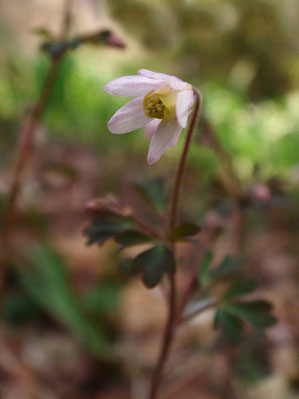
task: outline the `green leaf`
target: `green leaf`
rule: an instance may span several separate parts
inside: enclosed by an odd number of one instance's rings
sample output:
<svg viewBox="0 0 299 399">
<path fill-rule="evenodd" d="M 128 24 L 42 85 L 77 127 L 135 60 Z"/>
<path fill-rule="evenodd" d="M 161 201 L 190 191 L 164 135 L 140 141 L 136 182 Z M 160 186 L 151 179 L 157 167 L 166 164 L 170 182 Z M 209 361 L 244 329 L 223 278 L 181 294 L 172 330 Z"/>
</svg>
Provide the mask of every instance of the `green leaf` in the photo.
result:
<svg viewBox="0 0 299 399">
<path fill-rule="evenodd" d="M 159 244 L 152 248 L 139 254 L 133 261 L 132 266 L 132 271 L 135 273 L 142 273 L 142 280 L 145 285 L 149 288 L 153 288 L 160 282 L 165 272 L 169 274 L 175 272 L 175 261 L 172 253 L 165 245 Z"/>
<path fill-rule="evenodd" d="M 144 271 L 148 264 L 149 265 L 150 265 L 152 261 L 152 249 L 150 249 L 139 254 L 133 261 L 131 267 L 132 272 L 138 274 Z"/>
<path fill-rule="evenodd" d="M 191 223 L 184 223 L 186 224 L 182 224 L 174 229 L 169 233 L 169 239 L 172 241 L 177 241 L 186 239 L 186 237 L 188 237 L 196 235 L 200 230 L 199 226 L 196 225 Z"/>
<path fill-rule="evenodd" d="M 123 275 L 126 276 L 131 276 L 132 274 L 132 259 L 128 258 L 124 258 L 123 260 L 122 258 L 118 265 L 119 272 Z"/>
<path fill-rule="evenodd" d="M 226 292 L 222 298 L 226 300 L 230 299 L 244 295 L 248 294 L 252 292 L 256 289 L 256 282 L 253 280 L 249 280 L 242 278 L 244 279 L 238 279 L 231 284 Z"/>
<path fill-rule="evenodd" d="M 157 262 L 158 263 L 153 263 L 149 266 L 146 267 L 142 276 L 142 280 L 144 284 L 147 288 L 152 288 L 159 284 L 163 276 L 163 269 L 161 268 L 161 264 Z"/>
<path fill-rule="evenodd" d="M 100 285 L 84 294 L 82 297 L 82 304 L 89 310 L 94 311 L 98 315 L 107 315 L 111 314 L 117 310 L 119 306 L 119 296 L 120 288 L 119 284 L 117 284 L 110 282 L 101 282 Z"/>
<path fill-rule="evenodd" d="M 224 332 L 223 333 L 231 343 L 236 343 L 240 342 L 242 329 L 243 329 L 242 321 L 237 317 L 227 312 L 222 308 L 218 308 L 215 314 L 214 323 L 214 328 L 216 329 L 220 329 Z"/>
<path fill-rule="evenodd" d="M 137 182 L 132 185 L 134 189 L 143 199 L 147 204 L 155 209 L 159 210 L 163 210 L 165 206 L 165 198 L 163 186 L 163 181 L 160 177 L 156 179 L 151 181 L 145 182 Z"/>
<path fill-rule="evenodd" d="M 201 264 L 198 275 L 198 280 L 199 284 L 203 286 L 207 286 L 209 284 L 210 280 L 208 271 L 212 261 L 213 257 L 212 253 L 210 251 L 206 251 L 206 252 L 202 261 Z"/>
<path fill-rule="evenodd" d="M 244 261 L 244 259 L 242 258 L 236 257 L 226 256 L 218 267 L 210 273 L 210 278 L 213 280 L 217 280 L 221 278 L 226 277 L 238 271 L 241 265 Z"/>
<path fill-rule="evenodd" d="M 28 295 L 23 292 L 19 292 L 19 290 L 14 291 L 10 291 L 6 292 L 3 302 L 3 319 L 10 324 L 18 326 L 33 320 L 40 316 L 42 310 L 40 306 Z"/>
<path fill-rule="evenodd" d="M 32 255 L 32 267 L 21 267 L 17 269 L 19 279 L 21 283 L 26 290 L 37 303 L 63 324 L 67 326 L 92 352 L 102 357 L 109 356 L 110 341 L 103 330 L 93 323 L 92 319 L 88 318 L 84 311 L 81 303 L 72 290 L 67 273 L 66 267 L 63 261 L 55 254 L 45 246 L 41 246 L 36 248 Z"/>
<path fill-rule="evenodd" d="M 132 246 L 151 241 L 153 240 L 153 238 L 137 231 L 132 229 L 129 229 L 122 232 L 115 237 L 115 240 L 117 243 L 122 245 L 122 249 L 127 247 Z"/>
<path fill-rule="evenodd" d="M 225 305 L 225 310 L 231 314 L 235 315 L 239 317 L 248 323 L 257 328 L 265 328 L 273 326 L 276 322 L 276 318 L 269 314 L 273 307 L 269 302 L 261 300 L 257 300 L 257 301 L 234 303 L 229 304 Z"/>
<path fill-rule="evenodd" d="M 123 231 L 126 227 L 123 225 L 123 221 L 119 220 L 115 218 L 100 218 L 94 220 L 91 225 L 84 230 L 84 234 L 89 237 L 87 244 L 88 245 L 95 243 L 101 245 L 111 238 Z"/>
</svg>

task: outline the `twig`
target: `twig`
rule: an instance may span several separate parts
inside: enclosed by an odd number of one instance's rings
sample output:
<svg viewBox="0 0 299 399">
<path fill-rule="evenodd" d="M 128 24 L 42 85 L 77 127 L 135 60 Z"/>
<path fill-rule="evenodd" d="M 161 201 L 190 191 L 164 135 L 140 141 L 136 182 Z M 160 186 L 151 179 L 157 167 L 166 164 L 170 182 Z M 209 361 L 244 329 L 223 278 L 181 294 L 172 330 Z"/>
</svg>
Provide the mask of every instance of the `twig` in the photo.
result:
<svg viewBox="0 0 299 399">
<path fill-rule="evenodd" d="M 28 120 L 21 129 L 17 145 L 15 161 L 15 166 L 13 174 L 12 183 L 9 191 L 7 208 L 3 224 L 2 237 L 2 249 L 0 269 L 0 307 L 1 307 L 5 286 L 6 273 L 8 265 L 8 260 L 11 249 L 11 238 L 14 227 L 16 215 L 17 202 L 21 186 L 22 173 L 25 167 L 30 154 L 34 136 L 41 118 L 42 117 L 51 94 L 57 75 L 59 71 L 64 53 L 52 58 L 52 62 L 49 70 L 44 82 L 39 98 Z M 70 22 L 70 10 L 73 0 L 66 0 L 65 5 L 61 32 L 61 36 L 65 37 L 68 31 Z"/>
</svg>

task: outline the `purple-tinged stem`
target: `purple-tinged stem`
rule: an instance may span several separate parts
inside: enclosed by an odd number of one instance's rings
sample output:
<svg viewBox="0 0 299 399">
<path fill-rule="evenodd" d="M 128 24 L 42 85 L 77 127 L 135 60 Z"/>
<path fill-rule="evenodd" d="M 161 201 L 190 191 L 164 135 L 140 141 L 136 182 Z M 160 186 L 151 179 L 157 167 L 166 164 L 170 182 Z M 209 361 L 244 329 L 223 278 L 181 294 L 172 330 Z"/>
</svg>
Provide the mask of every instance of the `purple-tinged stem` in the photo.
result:
<svg viewBox="0 0 299 399">
<path fill-rule="evenodd" d="M 174 335 L 176 322 L 176 292 L 175 275 L 171 274 L 169 277 L 168 315 L 163 337 L 161 349 L 152 379 L 148 399 L 156 399 L 159 393 L 163 371 L 169 354 Z M 176 224 L 178 203 L 180 190 L 186 162 L 187 156 L 195 126 L 199 116 L 201 104 L 201 96 L 198 90 L 193 89 L 195 100 L 195 104 L 191 120 L 189 126 L 183 151 L 180 160 L 176 175 L 174 188 L 172 198 L 169 225 L 169 229 L 170 231 L 174 229 Z"/>
</svg>

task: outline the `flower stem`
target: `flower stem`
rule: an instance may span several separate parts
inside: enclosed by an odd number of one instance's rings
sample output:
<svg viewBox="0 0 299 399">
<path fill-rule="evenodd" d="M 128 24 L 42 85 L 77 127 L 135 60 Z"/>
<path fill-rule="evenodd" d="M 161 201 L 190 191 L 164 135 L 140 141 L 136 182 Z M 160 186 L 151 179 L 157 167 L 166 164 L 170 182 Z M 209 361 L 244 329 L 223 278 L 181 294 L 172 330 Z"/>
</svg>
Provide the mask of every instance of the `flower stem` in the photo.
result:
<svg viewBox="0 0 299 399">
<path fill-rule="evenodd" d="M 174 326 L 176 311 L 175 313 L 176 295 L 176 291 L 174 275 L 172 273 L 169 278 L 170 287 L 168 301 L 168 316 L 165 330 L 164 332 L 162 345 L 158 360 L 153 375 L 149 395 L 149 399 L 156 399 L 159 391 L 163 371 L 170 349 L 174 333 Z"/>
<path fill-rule="evenodd" d="M 175 228 L 177 212 L 178 201 L 179 197 L 179 193 L 183 176 L 186 160 L 191 141 L 192 135 L 197 121 L 199 116 L 201 104 L 201 94 L 197 89 L 193 89 L 195 97 L 195 105 L 192 117 L 187 134 L 185 143 L 177 171 L 174 188 L 172 196 L 171 210 L 170 215 L 170 221 L 169 225 L 171 230 Z"/>
<path fill-rule="evenodd" d="M 175 330 L 176 318 L 176 287 L 174 274 L 169 275 L 168 315 L 163 337 L 161 349 L 153 375 L 148 399 L 156 399 L 159 392 L 162 376 L 166 361 L 168 357 L 173 339 Z M 195 104 L 190 124 L 188 130 L 185 143 L 177 171 L 176 175 L 174 188 L 172 196 L 171 208 L 169 224 L 169 229 L 170 231 L 175 228 L 177 215 L 177 209 L 181 184 L 185 167 L 187 156 L 195 126 L 199 115 L 201 103 L 201 96 L 198 90 L 194 89 L 193 90 L 195 97 Z"/>
</svg>

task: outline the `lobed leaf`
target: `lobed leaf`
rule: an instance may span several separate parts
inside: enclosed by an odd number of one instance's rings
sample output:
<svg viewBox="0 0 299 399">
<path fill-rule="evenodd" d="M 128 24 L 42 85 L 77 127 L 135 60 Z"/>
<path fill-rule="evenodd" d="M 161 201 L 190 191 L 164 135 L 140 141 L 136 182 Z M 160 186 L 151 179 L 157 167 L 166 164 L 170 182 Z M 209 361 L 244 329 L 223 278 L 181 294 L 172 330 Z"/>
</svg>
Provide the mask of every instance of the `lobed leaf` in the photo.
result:
<svg viewBox="0 0 299 399">
<path fill-rule="evenodd" d="M 276 322 L 276 318 L 269 314 L 272 309 L 272 305 L 268 302 L 263 300 L 257 300 L 255 301 L 247 302 L 233 303 L 225 305 L 226 311 L 230 313 L 239 317 L 246 322 L 257 328 L 267 328 L 273 326 Z"/>
<path fill-rule="evenodd" d="M 128 247 L 132 246 L 151 241 L 153 240 L 153 238 L 144 234 L 143 234 L 138 231 L 132 229 L 128 229 L 124 231 L 123 231 L 114 238 L 117 243 L 122 245 L 122 249 Z"/>
<path fill-rule="evenodd" d="M 232 343 L 239 343 L 241 338 L 241 333 L 243 329 L 243 325 L 241 320 L 236 316 L 229 313 L 224 309 L 222 308 L 218 308 L 215 314 L 214 323 L 214 328 L 217 329 L 221 329 L 228 340 Z"/>
<path fill-rule="evenodd" d="M 132 273 L 142 273 L 142 280 L 146 287 L 151 288 L 155 287 L 161 280 L 164 273 L 170 274 L 175 272 L 175 261 L 172 253 L 166 246 L 162 244 L 158 244 L 150 249 L 145 251 L 140 254 L 133 260 L 132 267 Z"/>
<path fill-rule="evenodd" d="M 226 256 L 217 268 L 210 273 L 210 276 L 212 280 L 217 280 L 221 278 L 226 277 L 238 271 L 244 260 L 243 258 L 239 257 Z"/>
<path fill-rule="evenodd" d="M 98 218 L 93 221 L 91 225 L 84 230 L 84 234 L 89 238 L 87 244 L 90 245 L 94 243 L 98 243 L 100 245 L 104 244 L 108 239 L 112 238 L 121 232 L 126 228 L 124 225 L 124 221 L 120 219 L 114 218 L 109 218 L 103 217 L 105 218 Z"/>
<path fill-rule="evenodd" d="M 246 279 L 242 278 L 244 279 L 238 279 L 231 284 L 226 292 L 222 298 L 226 300 L 230 299 L 244 295 L 251 293 L 256 289 L 256 283 L 254 280 L 250 280 Z"/>
</svg>

